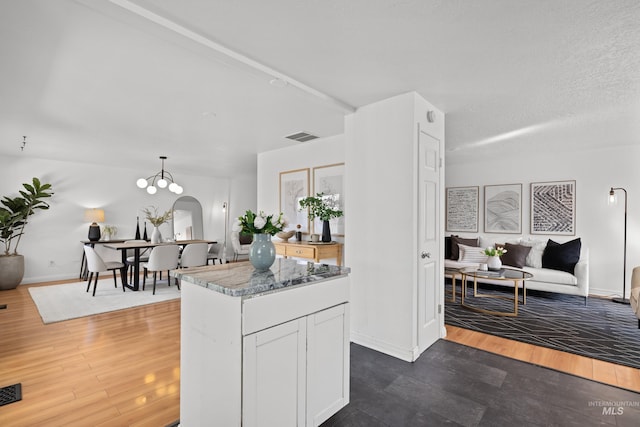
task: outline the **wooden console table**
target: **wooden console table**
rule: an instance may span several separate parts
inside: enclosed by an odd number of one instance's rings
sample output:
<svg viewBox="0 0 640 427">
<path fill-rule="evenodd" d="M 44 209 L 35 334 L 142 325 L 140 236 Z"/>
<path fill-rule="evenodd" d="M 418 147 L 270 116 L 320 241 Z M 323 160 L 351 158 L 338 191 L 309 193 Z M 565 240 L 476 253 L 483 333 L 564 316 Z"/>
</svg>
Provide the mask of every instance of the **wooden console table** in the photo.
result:
<svg viewBox="0 0 640 427">
<path fill-rule="evenodd" d="M 273 242 L 276 249 L 276 254 L 281 255 L 285 258 L 292 257 L 311 259 L 318 263 L 319 263 L 321 259 L 330 259 L 335 258 L 337 267 L 342 265 L 342 254 L 343 244 L 338 242 L 324 243 L 320 242 L 316 243 L 308 242 Z"/>
</svg>

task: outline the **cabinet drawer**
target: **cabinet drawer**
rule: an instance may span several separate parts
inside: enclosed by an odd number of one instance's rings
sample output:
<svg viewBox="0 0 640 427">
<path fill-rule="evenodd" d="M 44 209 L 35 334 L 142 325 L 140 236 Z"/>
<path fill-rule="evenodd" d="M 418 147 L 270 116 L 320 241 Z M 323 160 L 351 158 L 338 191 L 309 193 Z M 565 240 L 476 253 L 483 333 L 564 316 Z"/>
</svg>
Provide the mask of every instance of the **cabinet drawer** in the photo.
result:
<svg viewBox="0 0 640 427">
<path fill-rule="evenodd" d="M 305 247 L 301 247 L 287 246 L 286 249 L 286 255 L 288 256 L 306 258 L 315 258 L 315 252 L 314 248 Z"/>
<path fill-rule="evenodd" d="M 302 285 L 244 300 L 242 311 L 242 334 L 246 335 L 295 319 L 347 302 L 350 294 L 349 287 L 349 276 L 314 283 L 310 285 Z"/>
</svg>

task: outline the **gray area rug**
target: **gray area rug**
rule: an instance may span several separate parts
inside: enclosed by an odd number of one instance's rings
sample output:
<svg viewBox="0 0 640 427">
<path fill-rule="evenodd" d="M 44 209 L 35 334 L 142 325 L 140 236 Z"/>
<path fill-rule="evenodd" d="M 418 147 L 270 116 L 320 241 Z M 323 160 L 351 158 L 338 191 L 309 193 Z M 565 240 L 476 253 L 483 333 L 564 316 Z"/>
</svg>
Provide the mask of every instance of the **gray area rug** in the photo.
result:
<svg viewBox="0 0 640 427">
<path fill-rule="evenodd" d="M 87 282 L 77 282 L 65 284 L 34 287 L 29 288 L 30 295 L 36 305 L 42 319 L 45 324 L 113 311 L 180 298 L 180 292 L 174 284 L 167 286 L 167 280 L 157 281 L 156 294 L 152 296 L 152 284 L 148 283 L 145 291 L 140 290 L 136 292 L 127 289 L 124 294 L 118 279 L 118 287 L 114 288 L 113 277 L 98 280 L 97 290 L 94 298 L 92 294 L 92 286 L 89 292 L 86 292 Z"/>
<path fill-rule="evenodd" d="M 503 317 L 475 312 L 461 306 L 459 293 L 455 303 L 445 301 L 445 320 L 446 324 L 571 353 L 640 369 L 640 331 L 637 319 L 629 306 L 615 303 L 607 299 L 589 298 L 587 307 L 584 303 L 584 298 L 553 293 L 527 290 L 527 305 L 520 305 L 518 317 Z M 488 298 L 466 298 L 465 303 L 479 307 L 507 311 L 513 308 L 513 303 L 498 299 Z M 482 293 L 513 295 L 513 288 L 482 286 Z M 448 282 L 446 286 L 447 291 L 451 291 L 451 286 Z M 461 290 L 458 281 L 457 291 Z M 467 296 L 473 292 L 470 288 Z"/>
</svg>

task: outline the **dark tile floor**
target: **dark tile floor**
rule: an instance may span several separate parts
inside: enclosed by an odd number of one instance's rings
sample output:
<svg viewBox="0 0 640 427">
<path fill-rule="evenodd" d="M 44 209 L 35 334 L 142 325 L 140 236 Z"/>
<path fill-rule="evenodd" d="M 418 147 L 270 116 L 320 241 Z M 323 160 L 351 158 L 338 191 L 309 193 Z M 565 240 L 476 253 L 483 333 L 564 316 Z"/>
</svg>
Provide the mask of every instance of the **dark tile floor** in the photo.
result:
<svg viewBox="0 0 640 427">
<path fill-rule="evenodd" d="M 350 404 L 324 423 L 322 427 L 345 426 L 429 426 L 450 425 L 473 426 L 593 426 L 597 425 L 640 426 L 640 394 L 496 355 L 440 339 L 414 363 L 408 363 L 355 344 L 351 344 L 351 385 Z"/>
</svg>

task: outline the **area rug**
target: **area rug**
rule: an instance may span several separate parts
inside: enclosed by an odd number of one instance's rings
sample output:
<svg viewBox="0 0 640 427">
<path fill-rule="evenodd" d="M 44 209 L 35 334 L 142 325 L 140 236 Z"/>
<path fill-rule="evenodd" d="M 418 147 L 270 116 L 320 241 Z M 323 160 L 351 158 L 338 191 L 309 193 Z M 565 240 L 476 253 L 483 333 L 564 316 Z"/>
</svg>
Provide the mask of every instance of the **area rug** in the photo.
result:
<svg viewBox="0 0 640 427">
<path fill-rule="evenodd" d="M 180 297 L 180 292 L 176 285 L 168 286 L 166 280 L 157 282 L 155 295 L 152 294 L 152 284 L 148 284 L 145 291 L 140 290 L 136 292 L 127 289 L 124 293 L 118 280 L 118 287 L 114 288 L 113 278 L 98 280 L 96 295 L 92 296 L 92 288 L 86 293 L 87 282 L 78 282 L 56 285 L 33 287 L 29 288 L 29 292 L 45 324 L 102 313 L 175 299 Z"/>
<path fill-rule="evenodd" d="M 450 325 L 597 359 L 640 369 L 640 331 L 637 319 L 628 305 L 618 304 L 606 299 L 592 297 L 588 299 L 588 306 L 584 306 L 584 298 L 553 293 L 527 290 L 527 305 L 519 305 L 518 317 L 504 317 L 476 312 L 461 306 L 459 293 L 455 302 L 445 301 L 445 323 Z M 513 310 L 513 302 L 490 298 L 467 298 L 465 304 L 488 309 L 506 311 Z M 482 286 L 482 293 L 513 295 L 513 288 Z M 447 291 L 451 291 L 451 285 L 446 284 Z M 472 292 L 470 287 L 468 295 Z"/>
</svg>

